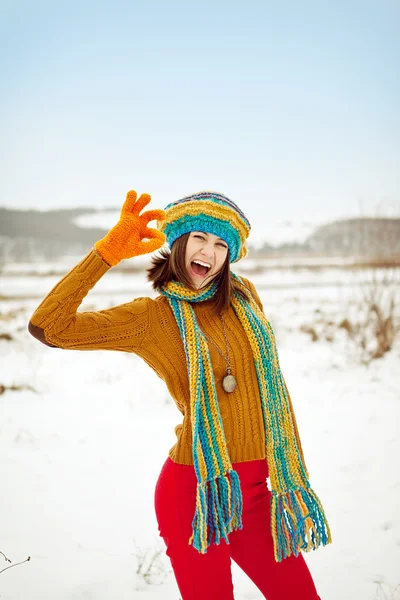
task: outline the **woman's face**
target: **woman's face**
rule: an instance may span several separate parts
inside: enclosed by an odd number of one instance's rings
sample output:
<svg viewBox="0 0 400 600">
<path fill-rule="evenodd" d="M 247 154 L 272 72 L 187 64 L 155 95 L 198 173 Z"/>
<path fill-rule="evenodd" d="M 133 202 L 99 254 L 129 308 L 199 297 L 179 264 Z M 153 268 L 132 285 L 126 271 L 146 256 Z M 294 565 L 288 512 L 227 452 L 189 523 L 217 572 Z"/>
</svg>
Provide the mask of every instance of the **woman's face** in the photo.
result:
<svg viewBox="0 0 400 600">
<path fill-rule="evenodd" d="M 199 231 L 192 231 L 187 241 L 185 257 L 185 263 L 188 274 L 195 288 L 198 289 L 208 284 L 217 274 L 223 266 L 228 254 L 228 244 L 222 239 L 213 234 Z M 204 265 L 198 264 L 198 261 Z"/>
</svg>

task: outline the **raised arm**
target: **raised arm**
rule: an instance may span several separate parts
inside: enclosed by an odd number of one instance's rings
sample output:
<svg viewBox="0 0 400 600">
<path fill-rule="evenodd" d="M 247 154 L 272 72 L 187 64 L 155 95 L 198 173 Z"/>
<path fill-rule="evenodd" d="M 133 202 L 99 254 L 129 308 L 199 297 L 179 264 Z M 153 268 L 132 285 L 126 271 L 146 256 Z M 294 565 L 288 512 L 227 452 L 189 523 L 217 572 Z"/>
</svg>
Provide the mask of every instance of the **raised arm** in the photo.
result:
<svg viewBox="0 0 400 600">
<path fill-rule="evenodd" d="M 69 349 L 89 350 L 102 349 L 129 351 L 134 352 L 141 344 L 147 331 L 151 298 L 141 297 L 122 305 L 95 312 L 76 312 L 84 298 L 102 276 L 122 259 L 153 251 L 163 244 L 165 236 L 158 231 L 150 229 L 147 225 L 149 221 L 163 218 L 163 211 L 155 210 L 138 215 L 141 210 L 150 200 L 150 196 L 144 193 L 136 202 L 136 192 L 130 191 L 122 208 L 120 221 L 103 239 L 96 242 L 95 246 L 48 294 L 33 314 L 28 325 L 28 330 L 37 339 L 48 346 Z M 150 242 L 143 242 L 141 238 L 149 238 Z"/>
</svg>

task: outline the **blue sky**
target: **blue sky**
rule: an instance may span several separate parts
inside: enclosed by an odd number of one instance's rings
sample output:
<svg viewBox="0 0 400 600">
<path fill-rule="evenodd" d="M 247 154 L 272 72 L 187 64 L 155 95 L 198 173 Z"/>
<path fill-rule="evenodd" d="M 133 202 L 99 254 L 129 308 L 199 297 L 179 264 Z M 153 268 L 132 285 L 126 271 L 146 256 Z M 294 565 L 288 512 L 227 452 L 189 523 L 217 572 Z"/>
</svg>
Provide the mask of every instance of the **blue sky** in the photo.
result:
<svg viewBox="0 0 400 600">
<path fill-rule="evenodd" d="M 400 5 L 397 1 L 275 2 L 109 2 L 14 2 L 0 4 L 1 114 L 0 206 L 43 209 L 70 206 L 121 206 L 129 189 L 151 193 L 153 209 L 192 192 L 209 189 L 225 193 L 238 203 L 251 220 L 254 231 L 259 234 L 266 220 L 320 220 L 363 214 L 400 214 Z"/>
</svg>

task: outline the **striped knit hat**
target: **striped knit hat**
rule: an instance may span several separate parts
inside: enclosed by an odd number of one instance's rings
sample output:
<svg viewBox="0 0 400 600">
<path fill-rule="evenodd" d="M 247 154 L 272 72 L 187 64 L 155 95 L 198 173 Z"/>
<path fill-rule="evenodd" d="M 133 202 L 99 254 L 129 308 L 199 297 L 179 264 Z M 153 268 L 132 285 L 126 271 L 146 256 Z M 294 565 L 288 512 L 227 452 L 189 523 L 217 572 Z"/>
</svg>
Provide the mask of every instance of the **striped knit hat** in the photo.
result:
<svg viewBox="0 0 400 600">
<path fill-rule="evenodd" d="M 210 191 L 205 191 L 182 198 L 167 205 L 165 209 L 166 216 L 164 220 L 157 222 L 157 228 L 166 235 L 167 242 L 171 248 L 175 240 L 184 234 L 194 231 L 202 231 L 216 235 L 224 240 L 228 245 L 230 253 L 230 263 L 235 262 L 247 255 L 246 240 L 250 233 L 251 227 L 247 218 L 235 203 L 224 195 Z"/>
</svg>

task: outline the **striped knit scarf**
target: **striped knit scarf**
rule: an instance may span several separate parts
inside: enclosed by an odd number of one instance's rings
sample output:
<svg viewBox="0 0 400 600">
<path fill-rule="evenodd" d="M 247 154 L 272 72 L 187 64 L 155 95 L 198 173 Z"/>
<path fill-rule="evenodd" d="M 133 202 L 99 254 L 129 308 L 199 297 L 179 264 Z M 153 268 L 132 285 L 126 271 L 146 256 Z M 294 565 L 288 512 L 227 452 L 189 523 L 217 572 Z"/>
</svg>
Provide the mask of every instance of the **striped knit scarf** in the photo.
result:
<svg viewBox="0 0 400 600">
<path fill-rule="evenodd" d="M 296 438 L 290 400 L 280 368 L 274 334 L 271 325 L 239 277 L 232 274 L 236 281 L 244 286 L 251 301 L 247 302 L 237 292 L 232 302 L 232 306 L 250 341 L 258 380 L 266 437 L 266 454 L 271 485 L 271 531 L 273 539 L 275 560 L 279 562 L 292 554 L 298 556 L 300 550 L 309 551 L 331 542 L 330 530 L 321 502 L 310 486 L 307 470 Z M 198 482 L 192 536 L 188 542 L 201 553 L 205 553 L 212 543 L 219 544 L 222 537 L 229 544 L 228 534 L 242 527 L 242 498 L 239 478 L 229 459 L 207 340 L 199 327 L 191 303 L 204 301 L 212 298 L 217 289 L 217 282 L 212 282 L 202 289 L 193 292 L 180 283 L 172 281 L 159 290 L 168 300 L 176 319 L 184 345 L 188 370 L 193 441 L 192 447 L 194 466 Z"/>
</svg>

